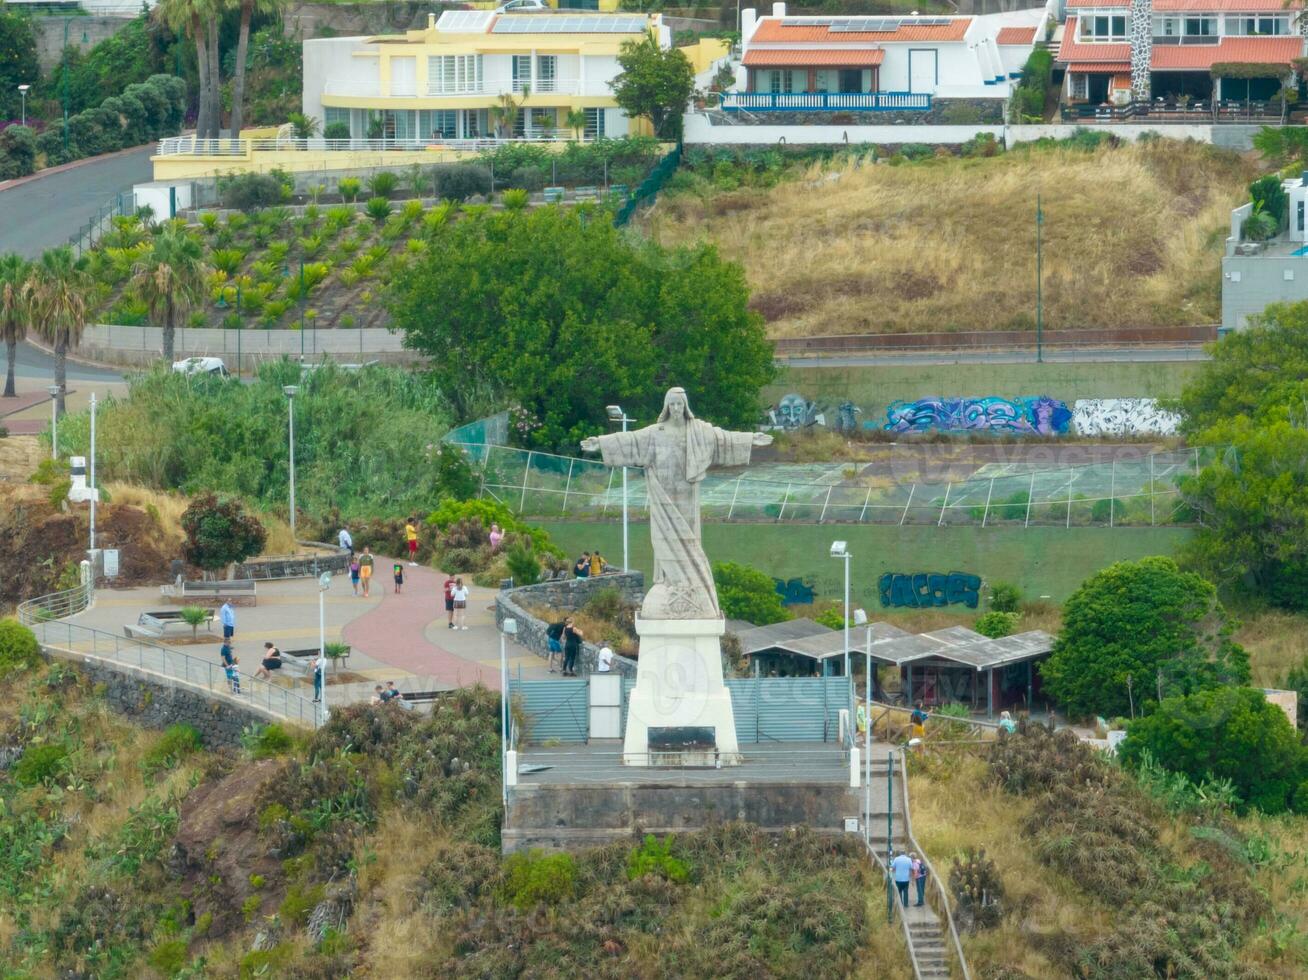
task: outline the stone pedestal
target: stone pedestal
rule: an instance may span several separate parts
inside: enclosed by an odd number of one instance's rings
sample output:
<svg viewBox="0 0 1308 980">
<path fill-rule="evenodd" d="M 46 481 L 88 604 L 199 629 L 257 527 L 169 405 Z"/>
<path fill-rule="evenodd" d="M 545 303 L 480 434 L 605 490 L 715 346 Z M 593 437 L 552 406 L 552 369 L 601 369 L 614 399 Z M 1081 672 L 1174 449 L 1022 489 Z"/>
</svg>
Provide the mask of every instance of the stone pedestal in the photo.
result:
<svg viewBox="0 0 1308 980">
<path fill-rule="evenodd" d="M 741 762 L 730 695 L 723 682 L 719 637 L 726 631 L 723 619 L 675 620 L 651 620 L 636 618 L 636 630 L 640 638 L 637 680 L 630 696 L 624 742 L 624 764 L 635 766 L 692 766 L 737 765 Z M 679 730 L 711 729 L 716 749 L 692 748 L 650 747 L 650 730 L 675 741 Z"/>
</svg>

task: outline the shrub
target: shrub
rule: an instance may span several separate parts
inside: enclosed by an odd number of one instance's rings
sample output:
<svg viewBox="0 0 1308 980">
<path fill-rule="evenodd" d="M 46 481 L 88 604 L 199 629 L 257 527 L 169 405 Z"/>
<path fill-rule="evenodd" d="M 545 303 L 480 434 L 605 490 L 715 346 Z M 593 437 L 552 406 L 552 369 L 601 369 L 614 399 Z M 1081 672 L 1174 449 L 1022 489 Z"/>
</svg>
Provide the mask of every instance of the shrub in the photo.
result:
<svg viewBox="0 0 1308 980">
<path fill-rule="evenodd" d="M 34 172 L 37 152 L 37 141 L 35 131 L 31 128 L 19 125 L 11 125 L 0 131 L 0 181 L 26 176 Z"/>
<path fill-rule="evenodd" d="M 771 577 L 746 565 L 729 562 L 713 563 L 712 569 L 721 609 L 725 617 L 745 620 L 756 625 L 766 625 L 790 619 L 792 615 L 783 604 Z"/>
<path fill-rule="evenodd" d="M 218 183 L 218 190 L 223 207 L 248 213 L 277 204 L 282 198 L 282 185 L 276 178 L 270 175 L 253 173 L 245 173 L 221 178 Z"/>
<path fill-rule="evenodd" d="M 462 202 L 473 196 L 485 196 L 491 192 L 491 175 L 487 168 L 471 164 L 451 164 L 434 168 L 433 175 L 440 197 L 458 202 Z"/>
<path fill-rule="evenodd" d="M 514 170 L 509 176 L 507 182 L 509 187 L 530 192 L 539 191 L 545 187 L 549 178 L 549 172 L 543 166 L 525 166 Z"/>
<path fill-rule="evenodd" d="M 575 895 L 577 872 L 574 858 L 566 852 L 547 854 L 533 849 L 526 853 L 518 852 L 510 855 L 504 862 L 504 875 L 503 898 L 509 903 L 522 911 L 541 904 L 555 905 Z"/>
<path fill-rule="evenodd" d="M 187 538 L 184 548 L 184 556 L 188 562 L 205 570 L 218 570 L 231 563 L 239 563 L 261 551 L 266 541 L 266 530 L 258 519 L 247 511 L 240 501 L 233 498 L 220 498 L 212 492 L 195 498 L 182 515 L 181 524 Z"/>
<path fill-rule="evenodd" d="M 252 726 L 244 731 L 241 738 L 243 747 L 256 759 L 268 758 L 287 752 L 292 747 L 292 739 L 282 726 L 276 723 L 261 726 Z"/>
<path fill-rule="evenodd" d="M 962 156 L 967 157 L 978 157 L 987 158 L 995 156 L 1000 152 L 1000 147 L 992 133 L 980 133 L 966 141 L 962 147 Z"/>
<path fill-rule="evenodd" d="M 1271 216 L 1274 221 L 1273 235 L 1285 226 L 1288 207 L 1288 198 L 1279 175 L 1272 174 L 1257 179 L 1248 186 L 1250 200 L 1256 205 L 1261 205 L 1261 213 Z"/>
<path fill-rule="evenodd" d="M 214 249 L 210 255 L 210 263 L 218 270 L 230 276 L 234 275 L 240 267 L 245 257 L 245 253 L 239 249 L 230 248 L 228 249 Z"/>
<path fill-rule="evenodd" d="M 1128 767 L 1139 766 L 1146 751 L 1167 770 L 1183 773 L 1192 780 L 1231 780 L 1241 802 L 1241 810 L 1250 806 L 1268 813 L 1281 813 L 1293 807 L 1299 787 L 1308 777 L 1308 748 L 1301 744 L 1282 709 L 1269 702 L 1261 691 L 1248 688 L 1224 688 L 1165 699 L 1153 714 L 1131 722 L 1118 754 Z"/>
<path fill-rule="evenodd" d="M 371 219 L 378 224 L 382 224 L 390 215 L 392 210 L 390 202 L 384 197 L 377 196 L 368 200 L 366 204 L 366 212 Z"/>
<path fill-rule="evenodd" d="M 372 197 L 388 198 L 398 188 L 399 178 L 395 173 L 388 171 L 379 171 L 367 177 L 366 184 Z"/>
<path fill-rule="evenodd" d="M 1276 218 L 1265 210 L 1256 210 L 1246 218 L 1242 227 L 1242 236 L 1246 239 L 1252 241 L 1266 241 L 1274 237 L 1279 232 L 1279 225 Z"/>
<path fill-rule="evenodd" d="M 1019 617 L 1016 613 L 996 611 L 992 610 L 978 617 L 974 625 L 976 632 L 993 639 L 1008 636 L 1016 632 Z"/>
<path fill-rule="evenodd" d="M 0 620 L 0 680 L 16 672 L 36 670 L 41 664 L 40 646 L 34 633 L 15 618 L 7 617 Z"/>
<path fill-rule="evenodd" d="M 1001 922 L 1003 911 L 1004 887 L 995 862 L 986 856 L 984 848 L 968 848 L 961 857 L 954 857 L 949 876 L 949 887 L 956 905 L 955 916 L 961 929 L 969 932 L 996 927 Z"/>
<path fill-rule="evenodd" d="M 530 539 L 515 543 L 506 550 L 505 557 L 506 564 L 515 586 L 533 585 L 540 580 L 540 563 L 531 547 Z"/>
<path fill-rule="evenodd" d="M 143 761 L 147 770 L 155 770 L 173 768 L 182 759 L 202 747 L 201 735 L 194 727 L 183 724 L 175 724 L 166 729 L 162 736 L 146 753 Z"/>
<path fill-rule="evenodd" d="M 55 782 L 66 770 L 68 761 L 68 749 L 62 744 L 47 743 L 29 745 L 13 769 L 14 780 L 20 785 L 28 787 Z"/>
<path fill-rule="evenodd" d="M 502 199 L 502 203 L 507 210 L 521 210 L 526 207 L 529 201 L 529 194 L 527 190 L 523 189 L 510 189 L 503 192 Z"/>
<path fill-rule="evenodd" d="M 627 863 L 627 877 L 632 880 L 649 875 L 656 875 L 673 882 L 686 882 L 690 876 L 690 867 L 688 863 L 672 855 L 672 847 L 675 837 L 670 835 L 660 842 L 653 834 L 647 834 L 642 844 L 631 851 Z"/>
<path fill-rule="evenodd" d="M 1019 588 L 1012 583 L 998 582 L 991 587 L 989 605 L 992 610 L 999 612 L 1018 612 L 1021 600 L 1021 593 Z"/>
<path fill-rule="evenodd" d="M 338 189 L 342 197 L 346 201 L 353 202 L 357 201 L 358 196 L 361 190 L 362 184 L 360 180 L 356 178 L 343 178 L 338 181 Z"/>
<path fill-rule="evenodd" d="M 180 939 L 175 939 L 158 942 L 148 955 L 148 962 L 163 976 L 172 977 L 181 971 L 188 963 L 187 954 L 187 943 Z"/>
<path fill-rule="evenodd" d="M 350 128 L 348 123 L 338 121 L 328 124 L 323 130 L 322 135 L 324 139 L 331 140 L 347 140 L 351 138 Z"/>
</svg>

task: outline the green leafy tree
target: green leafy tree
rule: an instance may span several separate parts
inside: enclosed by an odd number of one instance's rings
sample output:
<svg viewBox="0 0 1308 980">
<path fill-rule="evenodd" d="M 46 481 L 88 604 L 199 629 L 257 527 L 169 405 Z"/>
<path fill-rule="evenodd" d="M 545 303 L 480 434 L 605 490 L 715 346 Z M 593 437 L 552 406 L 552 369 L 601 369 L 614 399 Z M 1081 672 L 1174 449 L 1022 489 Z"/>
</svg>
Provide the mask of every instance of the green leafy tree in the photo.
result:
<svg viewBox="0 0 1308 980">
<path fill-rule="evenodd" d="M 1075 717 L 1128 715 L 1133 703 L 1137 713 L 1146 699 L 1187 694 L 1231 683 L 1247 683 L 1250 665 L 1245 651 L 1229 639 L 1234 628 L 1211 583 L 1194 573 L 1181 571 L 1170 557 L 1152 557 L 1134 561 L 1118 562 L 1087 579 L 1065 604 L 1063 626 L 1051 656 L 1040 668 L 1045 690 Z"/>
<path fill-rule="evenodd" d="M 65 409 L 67 350 L 79 343 L 85 327 L 89 293 L 92 288 L 91 279 L 68 246 L 47 250 L 32 266 L 23 288 L 23 300 L 35 332 L 53 347 L 55 356 L 54 383 L 58 388 L 56 411 L 61 416 Z"/>
<path fill-rule="evenodd" d="M 1020 616 L 1014 612 L 992 610 L 979 616 L 974 625 L 974 629 L 986 637 L 997 638 L 1008 636 L 1016 632 Z"/>
<path fill-rule="evenodd" d="M 750 426 L 757 416 L 759 388 L 774 375 L 772 352 L 759 317 L 748 309 L 748 290 L 739 266 L 722 260 L 711 245 L 666 250 L 655 243 L 631 241 L 588 210 L 550 208 L 477 215 L 451 224 L 397 274 L 389 299 L 395 327 L 403 331 L 405 346 L 431 356 L 432 378 L 461 417 L 474 417 L 486 403 L 518 403 L 534 425 L 522 437 L 533 447 L 574 450 L 583 437 L 608 431 L 604 406 L 619 400 L 633 417 L 654 420 L 668 386 L 686 387 L 693 412 L 720 425 Z"/>
<path fill-rule="evenodd" d="M 21 105 L 21 96 L 17 89 L 20 84 L 36 85 L 40 79 L 40 70 L 37 57 L 38 47 L 31 20 L 26 13 L 11 12 L 13 8 L 0 8 L 0 118 L 15 119 L 19 117 Z M 33 108 L 29 99 L 29 113 Z"/>
<path fill-rule="evenodd" d="M 1244 806 L 1276 814 L 1291 809 L 1308 813 L 1308 748 L 1302 745 L 1282 709 L 1268 702 L 1261 691 L 1240 687 L 1226 687 L 1165 699 L 1153 713 L 1128 725 L 1128 736 L 1119 751 L 1126 766 L 1138 766 L 1147 754 L 1166 770 L 1183 773 L 1196 783 L 1205 780 L 1230 780 Z"/>
<path fill-rule="evenodd" d="M 655 135 L 663 140 L 676 140 L 680 138 L 684 111 L 694 91 L 694 70 L 686 56 L 677 48 L 663 49 L 654 34 L 650 32 L 642 40 L 624 42 L 618 57 L 621 72 L 610 84 L 618 105 L 631 117 L 642 116 L 649 119 Z"/>
<path fill-rule="evenodd" d="M 244 121 L 243 112 L 251 22 L 256 9 L 263 13 L 278 13 L 285 4 L 285 0 L 239 0 L 239 19 L 238 36 L 232 88 L 231 132 L 238 136 Z"/>
<path fill-rule="evenodd" d="M 233 563 L 238 563 L 261 552 L 266 541 L 266 531 L 261 522 L 246 510 L 239 500 L 232 498 L 219 498 L 216 494 L 209 493 L 194 499 L 182 515 L 181 524 L 187 538 L 184 548 L 184 556 L 188 562 L 208 571 L 215 571 Z"/>
<path fill-rule="evenodd" d="M 11 125 L 0 131 L 0 180 L 8 180 L 29 175 L 34 172 L 38 148 L 36 134 L 32 128 L 20 125 Z"/>
<path fill-rule="evenodd" d="M 23 290 L 23 284 L 29 272 L 28 263 L 19 255 L 11 253 L 0 257 L 0 337 L 5 341 L 7 357 L 7 369 L 3 397 L 15 397 L 15 367 L 17 343 L 26 337 L 28 326 L 28 317 Z"/>
<path fill-rule="evenodd" d="M 35 670 L 41 663 L 39 643 L 33 632 L 13 617 L 0 618 L 0 679 L 14 672 Z"/>
<path fill-rule="evenodd" d="M 1275 219 L 1277 232 L 1284 226 L 1288 207 L 1288 198 L 1279 175 L 1267 175 L 1252 182 L 1249 187 L 1250 200 L 1254 203 L 1260 205 L 1263 211 Z"/>
<path fill-rule="evenodd" d="M 772 578 L 760 571 L 745 565 L 731 562 L 713 563 L 712 569 L 720 607 L 725 617 L 744 620 L 759 626 L 788 620 L 793 617 L 783 604 Z"/>
<path fill-rule="evenodd" d="M 1288 690 L 1297 692 L 1298 702 L 1297 722 L 1300 730 L 1308 736 L 1308 656 L 1305 656 L 1297 666 L 1291 668 L 1288 672 L 1283 683 L 1283 687 Z"/>
<path fill-rule="evenodd" d="M 165 362 L 171 364 L 174 359 L 175 332 L 178 320 L 184 318 L 190 307 L 204 296 L 209 267 L 204 263 L 203 248 L 196 237 L 184 229 L 168 223 L 154 238 L 149 252 L 134 266 L 131 287 L 149 311 L 152 320 L 163 327 L 162 355 Z"/>
</svg>

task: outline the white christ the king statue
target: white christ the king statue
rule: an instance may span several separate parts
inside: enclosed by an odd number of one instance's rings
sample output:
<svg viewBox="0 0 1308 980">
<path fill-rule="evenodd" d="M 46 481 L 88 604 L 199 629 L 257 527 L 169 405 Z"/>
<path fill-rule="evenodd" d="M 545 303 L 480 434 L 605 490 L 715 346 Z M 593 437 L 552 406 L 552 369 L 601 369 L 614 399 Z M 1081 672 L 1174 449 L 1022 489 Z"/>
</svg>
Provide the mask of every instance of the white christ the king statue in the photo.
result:
<svg viewBox="0 0 1308 980">
<path fill-rule="evenodd" d="M 662 412 L 655 424 L 630 433 L 617 433 L 584 439 L 580 447 L 586 451 L 599 451 L 606 465 L 643 467 L 645 474 L 654 562 L 654 582 L 642 605 L 640 617 L 649 620 L 721 619 L 710 566 L 702 547 L 698 488 L 711 466 L 735 466 L 748 464 L 752 447 L 769 445 L 773 437 L 764 433 L 727 431 L 693 417 L 683 388 L 675 387 L 667 391 Z"/>
</svg>

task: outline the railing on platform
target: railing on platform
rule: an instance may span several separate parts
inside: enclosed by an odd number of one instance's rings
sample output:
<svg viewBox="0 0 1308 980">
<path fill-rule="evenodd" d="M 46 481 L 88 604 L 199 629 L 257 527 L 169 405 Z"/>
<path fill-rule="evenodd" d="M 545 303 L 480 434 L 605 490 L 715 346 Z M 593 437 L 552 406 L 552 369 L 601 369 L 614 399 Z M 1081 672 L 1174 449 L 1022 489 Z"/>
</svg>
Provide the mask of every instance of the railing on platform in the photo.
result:
<svg viewBox="0 0 1308 980">
<path fill-rule="evenodd" d="M 820 92 L 796 93 L 728 92 L 721 95 L 720 108 L 727 111 L 815 111 L 832 110 L 855 111 L 889 111 L 898 110 L 929 111 L 932 106 L 932 95 L 924 93 L 889 92 L 847 93 L 826 93 Z"/>
<path fill-rule="evenodd" d="M 264 580 L 280 580 L 298 578 L 318 577 L 324 571 L 339 573 L 348 570 L 350 554 L 348 549 L 321 542 L 297 541 L 298 544 L 323 550 L 330 553 L 296 554 L 266 556 L 250 560 L 238 566 L 234 578 Z"/>
<path fill-rule="evenodd" d="M 455 139 L 435 138 L 419 139 L 383 138 L 378 139 L 270 138 L 233 138 L 203 139 L 192 136 L 170 137 L 159 141 L 157 156 L 186 155 L 230 157 L 245 157 L 255 152 L 320 151 L 338 152 L 381 151 L 457 150 L 479 151 L 492 150 L 506 144 L 570 143 L 576 141 L 575 135 L 569 131 L 564 133 L 539 134 L 505 139 L 493 138 Z M 591 141 L 583 136 L 582 143 Z"/>
<path fill-rule="evenodd" d="M 241 674 L 239 694 L 232 693 L 224 669 L 217 664 L 181 651 L 70 622 L 64 618 L 85 610 L 90 604 L 93 592 L 87 584 L 72 589 L 40 597 L 20 604 L 17 611 L 18 620 L 30 628 L 42 645 L 70 654 L 147 671 L 182 683 L 215 699 L 259 710 L 271 720 L 283 720 L 311 728 L 319 723 L 318 704 L 285 688 Z"/>
<path fill-rule="evenodd" d="M 1063 105 L 1059 111 L 1064 122 L 1091 122 L 1098 123 L 1131 122 L 1148 124 L 1163 123 L 1186 123 L 1198 125 L 1219 124 L 1252 124 L 1279 125 L 1285 121 L 1287 107 L 1278 100 L 1268 101 L 1232 100 L 1180 102 L 1172 100 L 1157 99 L 1152 101 L 1131 102 L 1123 105 L 1095 104 L 1077 104 Z"/>
</svg>

